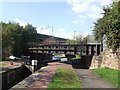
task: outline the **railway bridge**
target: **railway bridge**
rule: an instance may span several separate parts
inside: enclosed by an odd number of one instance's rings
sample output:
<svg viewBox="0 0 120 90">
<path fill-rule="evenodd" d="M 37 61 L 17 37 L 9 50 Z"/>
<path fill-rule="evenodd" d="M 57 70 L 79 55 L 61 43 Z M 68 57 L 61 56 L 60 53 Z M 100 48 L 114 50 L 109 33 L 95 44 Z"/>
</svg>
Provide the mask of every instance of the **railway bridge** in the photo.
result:
<svg viewBox="0 0 120 90">
<path fill-rule="evenodd" d="M 101 44 L 95 43 L 97 44 L 46 44 L 30 45 L 28 46 L 29 54 L 31 58 L 31 59 L 35 59 L 39 61 L 41 63 L 45 62 L 47 60 L 51 60 L 52 57 L 54 53 L 58 53 L 65 54 L 66 56 L 66 57 L 70 55 L 74 55 L 73 56 L 77 54 L 79 54 L 81 56 L 81 60 L 73 61 L 72 59 L 72 63 L 73 67 L 83 68 L 87 68 L 88 69 L 90 67 L 93 55 L 98 55 L 100 54 L 102 49 Z"/>
<path fill-rule="evenodd" d="M 29 53 L 52 53 L 50 54 L 57 53 L 72 54 L 89 55 L 99 55 L 101 51 L 101 44 L 39 44 L 37 45 L 29 45 L 28 50 L 29 48 Z"/>
</svg>

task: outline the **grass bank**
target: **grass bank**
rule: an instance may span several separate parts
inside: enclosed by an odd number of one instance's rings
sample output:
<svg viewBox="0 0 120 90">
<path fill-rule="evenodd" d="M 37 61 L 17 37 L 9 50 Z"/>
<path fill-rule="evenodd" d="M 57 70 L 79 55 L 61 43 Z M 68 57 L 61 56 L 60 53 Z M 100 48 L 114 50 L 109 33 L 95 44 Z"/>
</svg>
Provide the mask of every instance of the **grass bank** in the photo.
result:
<svg viewBox="0 0 120 90">
<path fill-rule="evenodd" d="M 57 69 L 57 70 L 54 76 L 52 81 L 48 86 L 49 90 L 51 88 L 81 88 L 79 79 L 78 78 L 75 72 L 72 68 L 61 68 Z"/>
<path fill-rule="evenodd" d="M 119 87 L 120 89 L 120 71 L 118 70 L 116 70 L 108 68 L 96 68 L 98 69 L 93 69 L 93 73 L 94 72 L 99 75 L 105 80 L 109 82 L 115 86 L 115 87 Z"/>
</svg>

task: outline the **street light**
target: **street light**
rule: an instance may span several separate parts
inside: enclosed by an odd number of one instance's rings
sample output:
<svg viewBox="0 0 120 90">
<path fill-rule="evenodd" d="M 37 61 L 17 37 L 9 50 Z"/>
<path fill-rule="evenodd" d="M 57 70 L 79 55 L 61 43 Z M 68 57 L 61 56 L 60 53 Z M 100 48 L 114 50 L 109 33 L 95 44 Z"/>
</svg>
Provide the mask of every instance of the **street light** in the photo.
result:
<svg viewBox="0 0 120 90">
<path fill-rule="evenodd" d="M 76 31 L 74 31 L 74 45 L 75 43 L 75 35 Z"/>
<path fill-rule="evenodd" d="M 52 29 L 52 37 L 53 35 L 53 26 L 51 27 Z"/>
<path fill-rule="evenodd" d="M 74 31 L 74 41 L 75 39 L 75 35 L 76 31 Z"/>
<path fill-rule="evenodd" d="M 47 28 L 51 28 L 52 33 L 51 34 L 53 37 L 53 26 L 49 26 L 48 24 Z"/>
</svg>

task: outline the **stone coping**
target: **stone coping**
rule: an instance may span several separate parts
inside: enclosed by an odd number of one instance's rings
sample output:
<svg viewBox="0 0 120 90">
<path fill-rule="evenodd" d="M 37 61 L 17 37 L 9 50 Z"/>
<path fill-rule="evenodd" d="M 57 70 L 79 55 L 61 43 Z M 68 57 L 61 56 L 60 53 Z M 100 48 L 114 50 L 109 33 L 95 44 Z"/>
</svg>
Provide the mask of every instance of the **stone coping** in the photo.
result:
<svg viewBox="0 0 120 90">
<path fill-rule="evenodd" d="M 6 68 L 2 67 L 0 73 L 0 74 L 14 69 L 21 67 L 23 65 L 18 65 L 20 66 L 16 66 L 12 67 L 14 66 L 8 67 L 4 67 Z"/>
</svg>

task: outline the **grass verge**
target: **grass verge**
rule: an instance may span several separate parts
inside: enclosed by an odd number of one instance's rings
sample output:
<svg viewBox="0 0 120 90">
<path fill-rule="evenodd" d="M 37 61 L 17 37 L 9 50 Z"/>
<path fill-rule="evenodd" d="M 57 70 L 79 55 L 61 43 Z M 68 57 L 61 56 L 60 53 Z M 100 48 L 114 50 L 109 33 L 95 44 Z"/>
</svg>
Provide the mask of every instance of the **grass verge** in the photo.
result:
<svg viewBox="0 0 120 90">
<path fill-rule="evenodd" d="M 98 69 L 93 69 L 93 73 L 94 72 L 99 75 L 105 80 L 109 82 L 115 86 L 115 87 L 119 87 L 120 89 L 120 76 L 119 78 L 120 74 L 120 71 L 118 70 L 116 70 L 108 68 L 96 68 Z"/>
<path fill-rule="evenodd" d="M 57 70 L 53 78 L 53 81 L 48 85 L 48 89 L 53 88 L 81 88 L 79 79 L 78 78 L 74 70 L 70 68 L 61 68 L 57 69 Z"/>
</svg>

